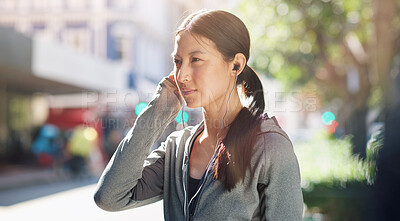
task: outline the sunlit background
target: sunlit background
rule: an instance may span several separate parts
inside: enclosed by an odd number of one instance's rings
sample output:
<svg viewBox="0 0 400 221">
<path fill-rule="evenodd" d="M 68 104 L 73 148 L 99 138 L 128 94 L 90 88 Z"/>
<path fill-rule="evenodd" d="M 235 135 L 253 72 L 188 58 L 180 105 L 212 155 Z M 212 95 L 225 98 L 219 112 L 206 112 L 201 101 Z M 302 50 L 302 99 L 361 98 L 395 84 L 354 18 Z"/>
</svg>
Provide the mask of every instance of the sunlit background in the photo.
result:
<svg viewBox="0 0 400 221">
<path fill-rule="evenodd" d="M 276 116 L 280 124 L 292 139 L 301 170 L 304 201 L 304 220 L 375 220 L 376 206 L 374 190 L 385 131 L 398 131 L 399 120 L 400 20 L 400 2 L 393 0 L 236 0 L 229 1 L 215 0 L 192 1 L 177 0 L 0 0 L 0 216 L 2 220 L 134 220 L 163 220 L 162 202 L 136 209 L 117 213 L 108 213 L 96 207 L 92 197 L 96 181 L 119 143 L 150 100 L 158 82 L 172 71 L 173 65 L 170 55 L 173 49 L 174 32 L 184 17 L 195 10 L 204 8 L 229 10 L 243 20 L 250 32 L 252 45 L 248 64 L 256 70 L 263 82 L 266 107 L 269 116 Z M 183 120 L 186 125 L 194 125 L 200 122 L 202 115 L 199 109 L 184 109 L 149 151 L 157 147 L 173 131 L 179 129 Z M 399 144 L 386 147 L 387 152 L 398 156 Z M 382 174 L 382 181 L 398 171 Z M 398 201 L 387 205 L 399 205 Z M 383 172 L 386 163 L 381 163 Z"/>
</svg>

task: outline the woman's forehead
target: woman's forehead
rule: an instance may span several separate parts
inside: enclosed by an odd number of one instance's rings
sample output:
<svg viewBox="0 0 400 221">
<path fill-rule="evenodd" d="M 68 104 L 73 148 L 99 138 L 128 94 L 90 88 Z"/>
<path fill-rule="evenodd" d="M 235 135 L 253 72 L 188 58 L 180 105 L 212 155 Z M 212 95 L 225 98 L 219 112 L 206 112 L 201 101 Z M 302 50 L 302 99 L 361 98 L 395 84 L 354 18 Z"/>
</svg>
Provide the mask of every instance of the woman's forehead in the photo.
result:
<svg viewBox="0 0 400 221">
<path fill-rule="evenodd" d="M 191 32 L 185 31 L 176 36 L 175 41 L 175 45 L 174 50 L 172 54 L 172 56 L 180 57 L 195 54 L 216 54 L 217 50 L 214 43 L 210 40 L 209 39 L 199 35 L 190 33 Z"/>
</svg>

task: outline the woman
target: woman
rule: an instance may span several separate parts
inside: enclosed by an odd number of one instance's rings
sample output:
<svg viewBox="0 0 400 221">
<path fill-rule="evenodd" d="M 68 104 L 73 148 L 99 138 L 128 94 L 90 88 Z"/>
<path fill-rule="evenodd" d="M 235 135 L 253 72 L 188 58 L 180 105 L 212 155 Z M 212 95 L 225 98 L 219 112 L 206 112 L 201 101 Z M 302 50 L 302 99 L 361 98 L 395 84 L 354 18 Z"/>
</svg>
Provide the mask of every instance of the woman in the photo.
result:
<svg viewBox="0 0 400 221">
<path fill-rule="evenodd" d="M 169 76 L 162 79 L 151 101 L 146 108 L 138 117 L 133 127 L 119 145 L 111 160 L 100 178 L 94 198 L 100 208 L 110 211 L 117 211 L 141 206 L 164 199 L 164 220 L 301 220 L 303 206 L 298 163 L 288 136 L 279 126 L 274 118 L 268 118 L 264 112 L 264 100 L 261 82 L 256 74 L 247 64 L 249 57 L 250 40 L 248 31 L 242 21 L 231 13 L 218 10 L 201 10 L 190 15 L 185 19 L 175 34 L 175 46 L 173 54 L 175 67 Z M 149 147 L 160 137 L 167 125 L 175 119 L 182 106 L 184 100 L 189 108 L 202 107 L 204 120 L 196 126 L 190 126 L 170 134 L 160 147 L 147 156 Z M 243 94 L 252 101 L 246 106 L 242 106 L 236 86 L 241 86 Z"/>
</svg>

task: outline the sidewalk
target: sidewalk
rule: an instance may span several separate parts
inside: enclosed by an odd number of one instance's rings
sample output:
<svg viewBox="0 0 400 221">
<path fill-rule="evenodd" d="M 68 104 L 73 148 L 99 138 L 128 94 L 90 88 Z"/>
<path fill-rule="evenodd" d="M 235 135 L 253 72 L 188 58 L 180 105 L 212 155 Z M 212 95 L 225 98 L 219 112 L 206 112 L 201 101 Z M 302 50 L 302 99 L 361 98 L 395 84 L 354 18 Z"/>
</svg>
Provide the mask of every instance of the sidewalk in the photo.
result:
<svg viewBox="0 0 400 221">
<path fill-rule="evenodd" d="M 18 166 L 12 165 L 12 166 L 8 165 L 2 167 L 0 171 L 0 191 L 4 191 L 4 190 L 22 187 L 39 184 L 48 183 L 61 180 L 69 179 L 69 177 L 62 173 L 58 172 L 52 168 L 45 168 L 24 166 L 16 165 Z"/>
</svg>

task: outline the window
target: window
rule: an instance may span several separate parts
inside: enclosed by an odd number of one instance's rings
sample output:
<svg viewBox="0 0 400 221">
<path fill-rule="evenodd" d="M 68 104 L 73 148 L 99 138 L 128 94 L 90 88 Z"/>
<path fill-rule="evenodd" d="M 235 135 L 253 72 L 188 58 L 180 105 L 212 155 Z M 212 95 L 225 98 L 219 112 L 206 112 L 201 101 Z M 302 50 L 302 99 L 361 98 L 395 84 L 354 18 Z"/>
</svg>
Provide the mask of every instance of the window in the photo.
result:
<svg viewBox="0 0 400 221">
<path fill-rule="evenodd" d="M 91 33 L 89 29 L 85 28 L 69 28 L 64 31 L 63 38 L 63 42 L 67 44 L 72 46 L 79 51 L 87 53 L 91 53 Z"/>
<path fill-rule="evenodd" d="M 34 22 L 32 26 L 32 30 L 31 32 L 32 36 L 49 39 L 51 39 L 53 38 L 53 34 L 50 29 L 46 27 L 46 23 L 44 22 Z"/>
<path fill-rule="evenodd" d="M 119 60 L 130 61 L 132 57 L 131 53 L 133 48 L 132 41 L 132 28 L 130 24 L 117 23 L 119 24 L 115 24 L 110 27 L 110 42 L 109 42 L 111 46 L 109 53 L 109 58 Z"/>
<path fill-rule="evenodd" d="M 115 39 L 115 43 L 116 59 L 119 60 L 129 60 L 129 54 L 130 40 L 125 37 L 118 37 L 116 38 Z"/>
</svg>

